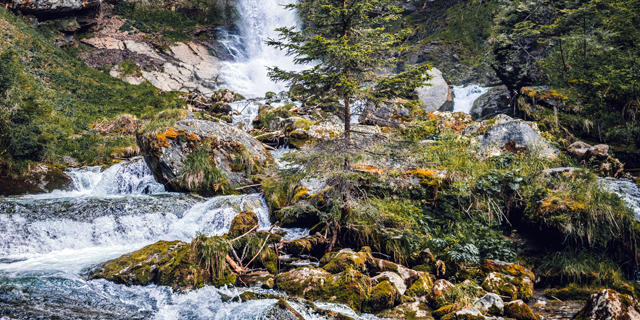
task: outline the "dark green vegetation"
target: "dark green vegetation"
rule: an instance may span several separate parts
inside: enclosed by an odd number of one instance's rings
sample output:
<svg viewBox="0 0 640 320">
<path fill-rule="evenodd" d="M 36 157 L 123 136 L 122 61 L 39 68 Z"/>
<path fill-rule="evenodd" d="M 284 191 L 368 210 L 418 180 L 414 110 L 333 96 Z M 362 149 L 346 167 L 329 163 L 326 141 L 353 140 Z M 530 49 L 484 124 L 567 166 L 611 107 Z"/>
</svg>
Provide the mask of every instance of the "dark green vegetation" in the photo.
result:
<svg viewBox="0 0 640 320">
<path fill-rule="evenodd" d="M 237 18 L 237 14 L 231 2 L 223 0 L 184 0 L 176 3 L 163 1 L 146 3 L 123 1 L 115 5 L 114 13 L 127 20 L 120 30 L 133 32 L 135 30 L 149 34 L 156 34 L 161 35 L 161 40 L 176 41 L 190 41 L 195 37 L 195 33 L 199 27 L 231 25 Z"/>
<path fill-rule="evenodd" d="M 302 2 L 288 6 L 289 9 L 307 13 L 304 18 L 313 25 L 301 31 L 286 27 L 278 29 L 280 33 L 279 40 L 270 39 L 267 44 L 285 50 L 293 56 L 296 64 L 319 63 L 309 69 L 299 72 L 283 70 L 276 66 L 270 69 L 269 75 L 273 81 L 281 81 L 289 85 L 293 94 L 308 100 L 329 101 L 336 104 L 342 99 L 345 140 L 350 143 L 350 123 L 351 115 L 350 104 L 358 100 L 380 101 L 386 99 L 412 95 L 413 90 L 424 85 L 428 79 L 426 73 L 431 67 L 427 64 L 411 68 L 401 73 L 388 76 L 380 76 L 378 71 L 385 68 L 394 68 L 399 61 L 390 57 L 399 52 L 398 47 L 409 30 L 394 30 L 393 26 L 400 18 L 400 10 L 388 0 L 317 0 Z"/>
<path fill-rule="evenodd" d="M 183 104 L 177 93 L 161 93 L 154 87 L 147 83 L 137 86 L 131 85 L 102 72 L 91 69 L 45 39 L 40 33 L 4 8 L 0 8 L 0 60 L 0 150 L 0 172 L 4 175 L 19 176 L 31 162 L 61 163 L 61 156 L 71 156 L 82 164 L 110 163 L 112 155 L 121 156 L 122 150 L 128 147 L 135 148 L 135 140 L 132 135 L 117 133 L 102 134 L 92 128 L 93 124 L 115 120 L 119 115 L 130 114 L 142 121 L 153 118 L 159 111 L 171 108 L 180 108 Z"/>
<path fill-rule="evenodd" d="M 635 70 L 640 62 L 640 52 L 636 43 L 639 36 L 636 26 L 640 23 L 639 2 L 634 0 L 618 1 L 546 1 L 540 2 L 516 1 L 502 12 L 497 20 L 497 25 L 492 36 L 495 70 L 505 85 L 511 89 L 513 96 L 519 96 L 523 87 L 533 85 L 545 85 L 549 88 L 536 88 L 524 92 L 524 97 L 518 101 L 518 107 L 523 115 L 544 123 L 550 131 L 571 141 L 575 137 L 614 144 L 614 149 L 638 154 L 634 149 L 640 148 L 640 104 L 637 99 L 640 94 L 640 77 Z M 630 159 L 637 165 L 637 159 Z"/>
<path fill-rule="evenodd" d="M 540 285 L 547 286 L 579 283 L 583 285 L 619 287 L 634 277 L 636 245 L 640 227 L 632 212 L 618 196 L 602 189 L 594 172 L 584 169 L 568 174 L 543 174 L 543 169 L 580 165 L 573 159 L 563 155 L 555 159 L 544 159 L 531 152 L 517 153 L 506 152 L 498 156 L 481 158 L 479 146 L 472 139 L 457 132 L 464 124 L 453 124 L 425 114 L 425 120 L 415 121 L 403 131 L 394 133 L 366 147 L 345 152 L 337 142 L 320 142 L 308 148 L 286 156 L 286 160 L 297 165 L 272 174 L 264 185 L 267 201 L 276 214 L 309 216 L 313 211 L 321 223 L 312 229 L 335 236 L 337 247 L 355 247 L 366 246 L 390 256 L 397 262 L 443 277 L 456 280 L 475 279 L 481 282 L 477 268 L 486 258 L 520 263 L 531 268 L 541 279 Z M 326 181 L 325 188 L 312 194 L 297 182 L 310 177 Z M 526 246 L 518 248 L 513 239 L 528 239 Z M 345 157 L 350 159 L 350 170 L 344 170 Z M 435 140 L 427 144 L 417 142 L 425 139 Z M 428 255 L 422 252 L 426 247 L 431 251 Z"/>
</svg>

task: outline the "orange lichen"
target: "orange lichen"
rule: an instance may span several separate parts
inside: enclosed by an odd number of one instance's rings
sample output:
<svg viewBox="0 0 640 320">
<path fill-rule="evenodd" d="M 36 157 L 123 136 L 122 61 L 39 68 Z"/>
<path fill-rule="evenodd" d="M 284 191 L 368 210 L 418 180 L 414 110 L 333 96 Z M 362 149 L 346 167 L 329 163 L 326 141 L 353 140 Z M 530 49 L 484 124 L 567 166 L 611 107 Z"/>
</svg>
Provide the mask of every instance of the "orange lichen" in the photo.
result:
<svg viewBox="0 0 640 320">
<path fill-rule="evenodd" d="M 385 173 L 387 171 L 386 170 L 379 167 L 368 165 L 361 164 L 357 164 L 350 167 L 354 170 L 368 173 L 373 174 L 379 176 Z"/>
<path fill-rule="evenodd" d="M 180 131 L 174 127 L 168 127 L 165 132 L 161 133 L 156 136 L 156 140 L 159 146 L 166 147 L 168 147 L 168 139 L 174 139 L 178 137 L 180 135 Z"/>
</svg>

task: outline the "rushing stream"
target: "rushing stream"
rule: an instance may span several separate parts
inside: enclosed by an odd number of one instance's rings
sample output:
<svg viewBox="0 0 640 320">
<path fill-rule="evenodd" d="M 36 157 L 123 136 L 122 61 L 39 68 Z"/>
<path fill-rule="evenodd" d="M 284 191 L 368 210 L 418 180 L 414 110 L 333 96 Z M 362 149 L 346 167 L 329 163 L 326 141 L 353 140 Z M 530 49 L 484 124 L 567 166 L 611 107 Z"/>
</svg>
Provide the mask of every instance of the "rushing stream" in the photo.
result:
<svg viewBox="0 0 640 320">
<path fill-rule="evenodd" d="M 239 294 L 239 289 L 207 287 L 186 293 L 175 293 L 166 287 L 118 285 L 104 280 L 86 280 L 81 276 L 82 270 L 160 240 L 176 240 L 191 241 L 199 231 L 209 235 L 219 235 L 227 231 L 233 218 L 238 213 L 245 210 L 254 211 L 258 216 L 260 229 L 269 229 L 268 210 L 263 198 L 258 194 L 235 196 L 224 196 L 207 199 L 192 195 L 165 192 L 162 186 L 154 181 L 150 171 L 142 159 L 135 159 L 130 162 L 123 162 L 103 171 L 96 167 L 88 167 L 70 172 L 74 182 L 74 191 L 57 191 L 47 194 L 14 198 L 0 198 L 0 319 L 25 318 L 146 319 L 259 319 L 276 301 L 223 302 L 222 298 Z M 301 229 L 289 229 L 285 238 L 292 239 L 305 235 L 308 231 Z M 313 319 L 314 315 L 308 314 L 307 318 Z"/>
</svg>

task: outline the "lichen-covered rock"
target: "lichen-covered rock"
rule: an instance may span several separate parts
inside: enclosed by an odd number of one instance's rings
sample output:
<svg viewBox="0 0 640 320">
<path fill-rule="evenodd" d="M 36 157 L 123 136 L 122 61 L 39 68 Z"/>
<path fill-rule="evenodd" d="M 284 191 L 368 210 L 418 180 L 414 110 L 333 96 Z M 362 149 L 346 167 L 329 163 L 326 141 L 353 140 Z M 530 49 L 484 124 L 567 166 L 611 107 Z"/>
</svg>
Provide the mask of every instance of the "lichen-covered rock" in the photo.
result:
<svg viewBox="0 0 640 320">
<path fill-rule="evenodd" d="M 476 99 L 473 103 L 473 105 L 469 112 L 473 119 L 474 120 L 478 120 L 484 118 L 489 118 L 494 117 L 500 114 L 506 114 L 511 113 L 510 102 L 510 95 L 507 88 L 504 86 L 498 86 L 490 89 L 485 93 Z"/>
<path fill-rule="evenodd" d="M 407 289 L 407 287 L 404 281 L 401 276 L 394 272 L 388 271 L 386 271 L 372 278 L 375 281 L 387 281 L 393 285 L 399 293 L 400 295 L 404 295 Z"/>
<path fill-rule="evenodd" d="M 370 252 L 366 246 L 364 249 L 359 252 L 355 252 L 350 249 L 343 249 L 337 252 L 328 253 L 321 259 L 320 264 L 323 269 L 331 273 L 340 273 L 350 267 L 360 272 L 364 272 L 367 268 L 366 266 L 367 260 L 372 258 Z"/>
<path fill-rule="evenodd" d="M 514 319 L 519 320 L 538 320 L 541 318 L 537 315 L 535 315 L 529 306 L 521 300 L 517 300 L 510 302 L 506 303 L 504 307 L 504 313 L 505 317 Z"/>
<path fill-rule="evenodd" d="M 195 191 L 205 195 L 210 195 L 224 192 L 225 185 L 228 193 L 229 186 L 235 187 L 252 183 L 251 175 L 262 172 L 264 168 L 273 162 L 273 158 L 266 150 L 262 144 L 245 132 L 228 124 L 194 119 L 177 121 L 175 126 L 164 127 L 150 132 L 138 134 L 137 141 L 146 162 L 153 173 L 156 180 L 164 185 L 168 191 Z"/>
<path fill-rule="evenodd" d="M 504 311 L 504 303 L 501 297 L 493 293 L 489 293 L 482 297 L 478 299 L 474 302 L 474 306 L 485 313 L 496 316 L 502 315 Z"/>
<path fill-rule="evenodd" d="M 371 103 L 368 103 L 360 114 L 359 119 L 360 124 L 367 125 L 375 125 L 385 127 L 398 127 L 405 121 L 410 121 L 411 118 L 408 110 L 403 108 L 396 109 L 389 105 L 380 105 L 378 106 Z"/>
<path fill-rule="evenodd" d="M 510 297 L 510 300 L 514 300 L 518 298 L 518 288 L 510 282 L 516 277 L 495 272 L 490 272 L 483 281 L 481 285 L 483 289 L 489 292 L 498 294 L 504 296 Z"/>
<path fill-rule="evenodd" d="M 258 225 L 258 217 L 254 212 L 250 212 L 244 211 L 235 216 L 231 223 L 231 226 L 229 230 L 228 234 L 233 237 L 237 237 L 242 235 L 249 231 Z"/>
<path fill-rule="evenodd" d="M 640 314 L 638 308 L 637 302 L 632 296 L 621 294 L 613 290 L 605 289 L 597 293 L 590 296 L 582 310 L 576 314 L 572 319 L 577 320 L 598 320 L 602 319 L 619 320 L 640 320 Z"/>
</svg>

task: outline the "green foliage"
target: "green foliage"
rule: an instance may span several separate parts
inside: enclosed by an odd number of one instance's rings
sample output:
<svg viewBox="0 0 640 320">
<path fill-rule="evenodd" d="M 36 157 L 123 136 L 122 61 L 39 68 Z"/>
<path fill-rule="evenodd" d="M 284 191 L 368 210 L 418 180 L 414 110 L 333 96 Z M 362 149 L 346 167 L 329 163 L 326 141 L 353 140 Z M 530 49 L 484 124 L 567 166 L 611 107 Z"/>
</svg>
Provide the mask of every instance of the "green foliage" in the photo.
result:
<svg viewBox="0 0 640 320">
<path fill-rule="evenodd" d="M 350 119 L 349 103 L 358 99 L 370 99 L 377 100 L 396 96 L 409 96 L 416 87 L 423 86 L 428 80 L 426 73 L 431 67 L 427 64 L 421 66 L 408 68 L 405 72 L 387 77 L 378 76 L 379 71 L 386 67 L 390 68 L 395 66 L 398 61 L 389 57 L 400 48 L 400 41 L 408 34 L 406 30 L 392 30 L 392 24 L 399 19 L 400 9 L 392 5 L 390 0 L 312 0 L 286 6 L 305 13 L 305 18 L 311 25 L 300 32 L 292 28 L 279 28 L 280 36 L 278 40 L 270 39 L 267 44 L 285 50 L 293 56 L 296 64 L 319 63 L 301 72 L 289 72 L 276 67 L 270 69 L 269 76 L 275 81 L 281 81 L 290 85 L 294 93 L 305 98 L 343 100 L 346 105 L 344 119 Z M 349 122 L 345 121 L 346 135 L 349 136 Z"/>
<path fill-rule="evenodd" d="M 225 258 L 230 251 L 230 247 L 229 243 L 226 239 L 219 237 L 205 237 L 207 236 L 199 232 L 191 243 L 192 248 L 196 253 L 200 260 L 199 263 L 204 265 L 204 269 L 208 270 L 209 273 L 213 279 L 223 278 L 225 275 L 225 271 L 226 265 Z"/>
<path fill-rule="evenodd" d="M 611 286 L 623 281 L 624 277 L 618 264 L 614 261 L 605 252 L 589 251 L 585 249 L 569 249 L 563 251 L 551 252 L 544 255 L 543 259 L 538 267 L 538 273 L 544 277 L 544 281 L 548 284 L 560 284 L 577 283 L 582 285 Z"/>
<path fill-rule="evenodd" d="M 0 20 L 7 31 L 0 35 L 0 85 L 2 89 L 0 95 L 0 156 L 3 174 L 17 175 L 31 161 L 59 161 L 63 155 L 73 154 L 81 160 L 83 164 L 108 163 L 112 152 L 118 148 L 135 145 L 134 138 L 115 135 L 102 136 L 91 130 L 91 124 L 126 113 L 134 115 L 140 120 L 144 120 L 167 108 L 180 108 L 184 103 L 176 93 L 159 93 L 157 89 L 148 83 L 134 86 L 113 78 L 76 60 L 50 42 L 36 30 L 4 8 L 0 8 Z"/>
<path fill-rule="evenodd" d="M 184 163 L 184 168 L 183 175 L 180 180 L 187 185 L 188 189 L 204 195 L 208 195 L 225 193 L 225 187 L 228 189 L 225 173 L 216 167 L 215 161 L 211 157 L 210 146 L 206 145 L 199 148 L 195 151 L 188 154 L 187 158 Z M 226 190 L 227 192 L 232 190 Z"/>
<path fill-rule="evenodd" d="M 197 26 L 220 25 L 229 24 L 237 19 L 237 14 L 234 8 L 223 1 L 215 0 L 189 0 L 179 2 L 177 5 L 173 3 L 164 5 L 153 3 L 144 4 L 130 1 L 122 1 L 115 5 L 114 13 L 128 20 L 121 26 L 120 31 L 133 31 L 133 28 L 146 33 L 161 33 L 167 41 L 188 41 L 192 39 L 189 33 L 194 32 Z M 164 6 L 176 6 L 175 10 L 169 10 Z"/>
</svg>

